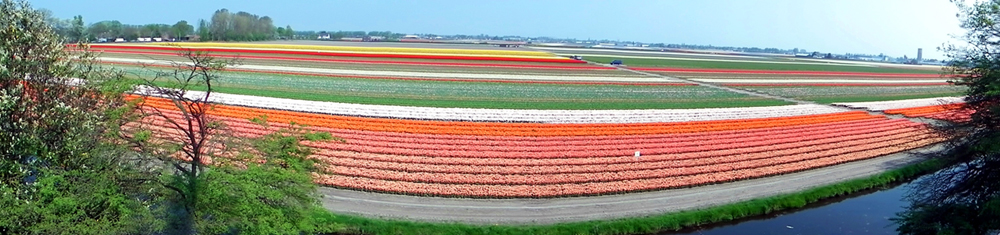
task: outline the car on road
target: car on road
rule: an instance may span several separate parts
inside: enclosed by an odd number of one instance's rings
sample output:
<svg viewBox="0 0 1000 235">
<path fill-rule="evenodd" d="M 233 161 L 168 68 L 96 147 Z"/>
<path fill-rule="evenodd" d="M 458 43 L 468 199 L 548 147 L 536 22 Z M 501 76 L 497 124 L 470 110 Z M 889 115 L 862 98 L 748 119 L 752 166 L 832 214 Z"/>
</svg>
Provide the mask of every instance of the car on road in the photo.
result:
<svg viewBox="0 0 1000 235">
<path fill-rule="evenodd" d="M 610 62 L 610 65 L 618 66 L 623 65 L 623 61 L 621 60 L 614 60 Z"/>
</svg>

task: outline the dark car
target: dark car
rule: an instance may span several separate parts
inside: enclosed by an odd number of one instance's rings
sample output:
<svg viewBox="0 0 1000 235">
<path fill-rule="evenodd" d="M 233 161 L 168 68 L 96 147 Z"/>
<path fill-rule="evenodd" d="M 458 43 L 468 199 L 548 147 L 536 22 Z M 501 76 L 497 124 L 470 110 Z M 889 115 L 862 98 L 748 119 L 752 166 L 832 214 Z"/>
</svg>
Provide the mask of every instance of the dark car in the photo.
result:
<svg viewBox="0 0 1000 235">
<path fill-rule="evenodd" d="M 616 66 L 621 65 L 623 64 L 622 60 L 612 60 L 614 61 L 610 62 L 611 65 L 615 65 Z"/>
</svg>

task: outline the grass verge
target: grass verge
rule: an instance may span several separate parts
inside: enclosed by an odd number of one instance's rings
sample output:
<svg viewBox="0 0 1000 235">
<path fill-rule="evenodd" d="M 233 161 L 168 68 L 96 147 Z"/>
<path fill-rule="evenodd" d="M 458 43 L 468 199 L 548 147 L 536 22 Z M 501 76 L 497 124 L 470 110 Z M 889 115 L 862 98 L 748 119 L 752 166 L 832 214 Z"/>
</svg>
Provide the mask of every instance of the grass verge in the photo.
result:
<svg viewBox="0 0 1000 235">
<path fill-rule="evenodd" d="M 617 85 L 567 85 L 545 84 L 506 84 L 463 82 L 373 80 L 367 79 L 314 77 L 291 75 L 283 76 L 289 80 L 284 81 L 269 78 L 242 83 L 236 83 L 234 78 L 252 73 L 220 73 L 230 79 L 215 83 L 213 91 L 222 93 L 302 100 L 361 104 L 451 108 L 528 109 L 555 110 L 603 110 L 626 109 L 685 109 L 776 106 L 792 104 L 785 101 L 755 97 L 697 86 L 661 87 L 652 87 Z M 320 87 L 334 83 L 337 78 L 346 82 L 347 86 Z M 154 83 L 159 86 L 170 87 L 174 84 L 163 79 Z M 205 86 L 192 86 L 188 90 L 205 91 Z M 668 97 L 647 96 L 643 93 L 661 93 Z M 598 90 L 614 90 L 609 92 L 578 93 Z M 357 85 L 358 91 L 348 91 L 350 85 Z M 443 89 L 445 85 L 456 89 Z M 299 77 L 304 80 L 292 80 Z"/>
<path fill-rule="evenodd" d="M 927 160 L 868 177 L 814 188 L 799 192 L 757 199 L 709 208 L 644 217 L 565 223 L 549 225 L 475 225 L 455 223 L 441 223 L 419 222 L 385 219 L 376 219 L 357 216 L 316 212 L 317 220 L 344 225 L 343 233 L 352 234 L 397 234 L 401 235 L 410 234 L 645 234 L 666 231 L 674 231 L 690 227 L 735 220 L 748 217 L 763 215 L 779 211 L 800 208 L 823 199 L 841 196 L 852 193 L 914 178 L 943 168 L 943 164 L 936 160 Z"/>
<path fill-rule="evenodd" d="M 943 93 L 921 94 L 904 94 L 896 95 L 874 96 L 853 96 L 831 97 L 802 97 L 802 99 L 808 100 L 823 104 L 851 102 L 864 102 L 885 101 L 889 101 L 913 99 L 935 98 L 946 97 L 953 97 L 962 96 L 963 92 L 955 92 L 951 93 Z"/>
<path fill-rule="evenodd" d="M 661 59 L 633 58 L 620 58 L 610 56 L 606 57 L 585 57 L 589 61 L 605 64 L 617 59 L 621 59 L 626 66 L 647 67 L 665 67 L 688 68 L 719 69 L 773 70 L 810 71 L 858 72 L 879 73 L 900 73 L 923 74 L 939 74 L 941 71 L 929 70 L 894 68 L 867 66 L 863 66 L 840 64 L 816 64 L 820 62 L 800 63 L 796 63 L 792 61 L 787 61 L 790 63 L 769 63 L 749 61 L 750 60 L 737 62 L 725 61 L 714 61 L 688 60 L 665 58 Z"/>
</svg>

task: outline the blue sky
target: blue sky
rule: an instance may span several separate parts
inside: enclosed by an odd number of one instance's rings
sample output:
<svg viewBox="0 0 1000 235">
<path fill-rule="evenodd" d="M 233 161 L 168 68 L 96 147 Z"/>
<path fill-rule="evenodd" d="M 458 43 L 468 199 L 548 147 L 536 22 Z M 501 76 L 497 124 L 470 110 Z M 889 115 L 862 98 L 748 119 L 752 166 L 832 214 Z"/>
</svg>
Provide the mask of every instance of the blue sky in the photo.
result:
<svg viewBox="0 0 1000 235">
<path fill-rule="evenodd" d="M 389 31 L 405 33 L 468 34 L 510 35 L 629 40 L 651 42 L 792 48 L 838 53 L 861 53 L 915 56 L 917 48 L 924 48 L 924 58 L 945 58 L 934 48 L 955 40 L 950 36 L 962 33 L 955 15 L 957 8 L 946 0 L 746 0 L 634 1 L 628 0 L 606 1 L 565 1 L 557 0 L 531 1 L 509 0 L 500 1 L 458 0 L 384 1 L 281 0 L 150 0 L 98 1 L 70 0 L 28 0 L 34 7 L 50 9 L 60 19 L 82 14 L 88 23 L 104 20 L 118 20 L 127 24 L 170 23 L 185 19 L 193 24 L 199 19 L 208 19 L 214 11 L 221 8 L 270 16 L 277 25 L 290 25 L 297 30 L 342 30 Z"/>
</svg>

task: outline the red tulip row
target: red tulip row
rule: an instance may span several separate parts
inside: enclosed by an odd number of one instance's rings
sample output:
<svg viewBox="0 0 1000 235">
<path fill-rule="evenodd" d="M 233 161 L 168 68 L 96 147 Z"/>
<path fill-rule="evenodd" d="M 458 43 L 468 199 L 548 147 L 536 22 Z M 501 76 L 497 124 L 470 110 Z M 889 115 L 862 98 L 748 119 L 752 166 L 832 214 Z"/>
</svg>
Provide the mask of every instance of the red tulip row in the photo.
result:
<svg viewBox="0 0 1000 235">
<path fill-rule="evenodd" d="M 401 54 L 355 53 L 312 51 L 275 50 L 259 49 L 212 48 L 196 48 L 195 50 L 208 52 L 225 53 L 242 53 L 265 54 L 294 55 L 325 56 L 348 57 L 383 58 L 419 59 L 440 60 L 461 60 L 484 61 L 536 62 L 543 63 L 559 63 L 568 64 L 587 63 L 584 61 L 574 60 L 563 58 L 538 58 L 516 57 L 488 56 L 437 55 Z M 90 49 L 115 49 L 138 50 L 149 50 L 172 51 L 190 50 L 190 48 L 167 47 L 130 46 L 116 45 L 91 45 Z"/>
<path fill-rule="evenodd" d="M 376 191 L 423 195 L 433 195 L 475 197 L 552 197 L 578 195 L 590 195 L 640 191 L 693 186 L 707 184 L 733 181 L 788 173 L 876 157 L 920 147 L 938 141 L 935 139 L 926 139 L 878 148 L 861 150 L 852 148 L 850 152 L 839 153 L 832 156 L 744 169 L 735 169 L 731 167 L 721 166 L 715 171 L 711 173 L 643 179 L 556 184 L 537 185 L 457 184 L 428 183 L 375 179 L 371 178 L 330 174 L 316 174 L 317 181 L 322 184 L 338 187 Z"/>
<path fill-rule="evenodd" d="M 307 58 L 280 56 L 265 56 L 243 55 L 213 55 L 213 57 L 249 59 L 272 60 L 301 61 L 339 63 L 368 64 L 414 65 L 431 66 L 466 67 L 485 67 L 531 69 L 562 70 L 613 70 L 616 68 L 600 66 L 589 66 L 585 64 L 573 65 L 546 65 L 524 64 L 504 64 L 482 63 L 460 63 L 438 62 L 402 61 L 376 60 L 350 60 L 322 58 Z M 159 55 L 176 56 L 178 53 L 168 52 L 134 51 L 123 50 L 101 50 L 101 52 L 108 53 L 140 54 L 147 55 Z"/>
</svg>

